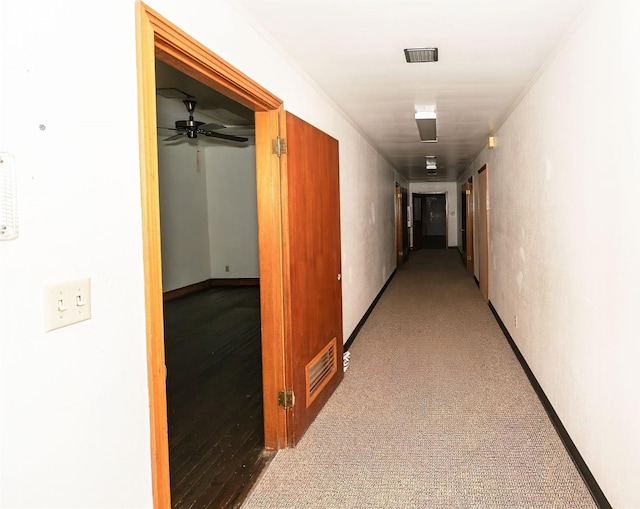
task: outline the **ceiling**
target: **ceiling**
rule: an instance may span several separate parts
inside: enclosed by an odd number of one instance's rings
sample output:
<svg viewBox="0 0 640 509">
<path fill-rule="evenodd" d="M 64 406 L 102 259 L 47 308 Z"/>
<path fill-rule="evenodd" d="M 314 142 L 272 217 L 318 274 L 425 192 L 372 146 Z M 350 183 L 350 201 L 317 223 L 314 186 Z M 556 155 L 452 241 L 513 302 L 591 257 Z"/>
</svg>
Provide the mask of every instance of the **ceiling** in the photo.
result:
<svg viewBox="0 0 640 509">
<path fill-rule="evenodd" d="M 410 181 L 455 181 L 487 143 L 488 137 L 496 131 L 590 0 L 244 0 L 234 0 L 229 2 L 258 31 L 290 57 L 327 95 L 394 167 Z M 437 113 L 437 143 L 421 143 L 414 113 L 429 110 Z M 432 63 L 406 63 L 403 50 L 412 47 L 438 47 L 439 61 Z M 438 174 L 434 177 L 426 175 L 425 160 L 426 155 L 437 157 Z"/>
<path fill-rule="evenodd" d="M 242 136 L 252 136 L 255 122 L 253 111 L 214 90 L 157 59 L 156 61 L 156 88 L 160 97 L 164 94 L 163 89 L 176 89 L 196 101 L 196 106 L 194 112 L 194 119 L 208 123 L 217 123 L 227 127 L 218 131 L 223 133 Z M 173 127 L 176 120 L 184 120 L 188 118 L 188 111 L 182 103 L 182 97 L 158 102 L 158 113 L 159 136 L 169 136 L 176 134 L 162 127 Z M 208 143 L 225 143 L 213 138 L 204 138 Z M 166 106 L 171 102 L 171 107 Z"/>
</svg>

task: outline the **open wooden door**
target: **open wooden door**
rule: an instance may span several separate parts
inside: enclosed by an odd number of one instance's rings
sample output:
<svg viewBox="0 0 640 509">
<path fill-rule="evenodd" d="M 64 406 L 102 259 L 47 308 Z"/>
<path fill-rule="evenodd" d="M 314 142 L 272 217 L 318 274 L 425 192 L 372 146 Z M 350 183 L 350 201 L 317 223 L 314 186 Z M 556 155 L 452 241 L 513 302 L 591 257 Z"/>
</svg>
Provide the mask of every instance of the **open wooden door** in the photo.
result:
<svg viewBox="0 0 640 509">
<path fill-rule="evenodd" d="M 408 190 L 396 184 L 395 193 L 395 213 L 396 235 L 396 249 L 397 265 L 398 267 L 407 261 L 408 257 L 409 244 L 408 239 Z"/>
<path fill-rule="evenodd" d="M 285 301 L 287 349 L 287 379 L 292 382 L 287 386 L 293 389 L 293 407 L 286 404 L 289 415 L 289 446 L 297 444 L 306 430 L 343 378 L 342 360 L 343 350 L 341 273 L 340 209 L 338 141 L 291 114 L 286 112 L 286 165 L 286 208 L 283 227 L 286 232 L 285 252 L 288 268 L 285 277 Z"/>
</svg>

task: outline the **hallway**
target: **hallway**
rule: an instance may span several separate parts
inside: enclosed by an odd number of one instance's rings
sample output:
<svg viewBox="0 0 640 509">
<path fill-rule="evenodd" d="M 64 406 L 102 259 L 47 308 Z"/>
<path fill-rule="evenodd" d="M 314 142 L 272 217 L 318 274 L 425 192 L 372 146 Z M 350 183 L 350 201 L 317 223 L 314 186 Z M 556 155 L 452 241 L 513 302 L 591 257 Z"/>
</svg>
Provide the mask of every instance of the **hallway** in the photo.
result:
<svg viewBox="0 0 640 509">
<path fill-rule="evenodd" d="M 398 271 L 352 345 L 351 364 L 341 385 L 296 448 L 280 451 L 243 505 L 244 509 L 484 507 L 596 507 L 589 492 L 571 460 L 508 343 L 468 272 L 463 268 L 457 249 L 416 251 Z"/>
</svg>

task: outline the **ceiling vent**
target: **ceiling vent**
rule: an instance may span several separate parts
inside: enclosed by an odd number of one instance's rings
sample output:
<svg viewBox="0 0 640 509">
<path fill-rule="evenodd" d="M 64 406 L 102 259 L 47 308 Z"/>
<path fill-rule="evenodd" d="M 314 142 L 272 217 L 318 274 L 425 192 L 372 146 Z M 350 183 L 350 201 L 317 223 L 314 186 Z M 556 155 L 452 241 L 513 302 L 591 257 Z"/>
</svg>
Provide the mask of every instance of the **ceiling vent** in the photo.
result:
<svg viewBox="0 0 640 509">
<path fill-rule="evenodd" d="M 414 63 L 437 62 L 438 60 L 438 48 L 409 48 L 404 50 L 404 52 L 407 63 Z"/>
<path fill-rule="evenodd" d="M 436 112 L 416 112 L 415 117 L 418 128 L 420 139 L 423 142 L 437 142 L 436 125 Z"/>
</svg>

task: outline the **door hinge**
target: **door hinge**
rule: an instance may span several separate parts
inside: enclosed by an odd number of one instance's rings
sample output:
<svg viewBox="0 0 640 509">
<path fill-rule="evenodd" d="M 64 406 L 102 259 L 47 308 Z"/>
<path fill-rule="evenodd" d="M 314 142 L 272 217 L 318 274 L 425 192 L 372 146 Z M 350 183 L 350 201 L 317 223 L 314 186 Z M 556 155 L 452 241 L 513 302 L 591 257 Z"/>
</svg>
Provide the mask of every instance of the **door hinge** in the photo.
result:
<svg viewBox="0 0 640 509">
<path fill-rule="evenodd" d="M 288 390 L 282 390 L 284 391 L 279 391 L 278 396 L 278 406 L 282 407 L 286 409 L 293 407 L 295 403 L 295 398 L 293 390 L 286 391 Z"/>
<path fill-rule="evenodd" d="M 471 256 L 467 256 L 467 260 L 470 261 L 472 260 L 472 257 Z"/>
<path fill-rule="evenodd" d="M 470 195 L 471 194 L 471 190 L 466 190 L 465 193 L 466 195 Z"/>
<path fill-rule="evenodd" d="M 275 138 L 277 139 L 272 140 L 272 153 L 278 156 L 279 157 L 283 154 L 287 154 L 287 147 L 286 140 L 280 137 Z"/>
</svg>

